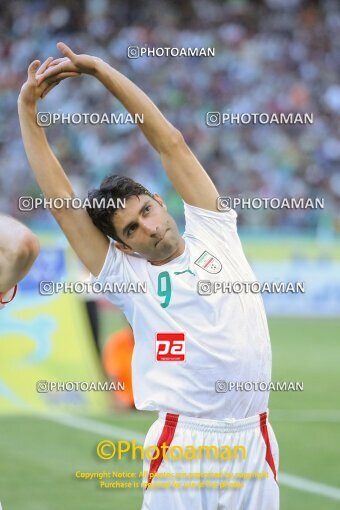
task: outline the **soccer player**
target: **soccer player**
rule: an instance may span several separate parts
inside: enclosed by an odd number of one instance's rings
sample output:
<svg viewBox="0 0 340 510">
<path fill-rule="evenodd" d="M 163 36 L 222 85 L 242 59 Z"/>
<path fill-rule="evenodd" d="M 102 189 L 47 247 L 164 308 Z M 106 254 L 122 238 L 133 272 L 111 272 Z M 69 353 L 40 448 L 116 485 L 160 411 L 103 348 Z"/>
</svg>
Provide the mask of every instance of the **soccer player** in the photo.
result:
<svg viewBox="0 0 340 510">
<path fill-rule="evenodd" d="M 92 282 L 147 282 L 148 293 L 110 294 L 109 299 L 123 311 L 133 329 L 135 341 L 132 365 L 136 409 L 158 411 L 160 416 L 147 433 L 144 448 L 155 446 L 153 458 L 145 458 L 144 469 L 148 474 L 142 510 L 188 510 L 277 510 L 279 506 L 279 491 L 277 483 L 278 446 L 267 416 L 268 392 L 227 390 L 227 382 L 269 383 L 271 376 L 271 347 L 264 308 L 260 295 L 248 293 L 211 293 L 209 283 L 256 281 L 253 273 L 245 258 L 236 228 L 236 213 L 232 210 L 220 212 L 217 207 L 218 192 L 213 183 L 186 143 L 182 135 L 160 112 L 150 98 L 125 76 L 97 57 L 75 54 L 66 44 L 58 43 L 64 58 L 51 61 L 32 76 L 39 63 L 31 64 L 33 70 L 19 95 L 19 113 L 23 139 L 30 165 L 46 197 L 71 199 L 74 195 L 71 184 L 49 146 L 44 131 L 36 123 L 36 104 L 44 84 L 47 92 L 69 73 L 86 73 L 101 82 L 125 107 L 131 115 L 144 114 L 144 122 L 138 126 L 159 155 L 167 175 L 184 202 L 185 232 L 182 237 L 162 198 L 127 177 L 111 175 L 89 194 L 93 207 L 85 209 L 62 208 L 51 211 L 80 259 L 92 274 Z M 100 208 L 97 200 L 126 199 L 126 208 L 116 208 L 107 202 Z M 229 474 L 239 474 L 242 488 L 231 488 Z M 208 483 L 206 477 L 214 471 L 220 476 L 218 488 Z M 182 455 L 179 460 L 168 456 L 172 445 Z M 157 476 L 170 484 L 156 490 Z M 182 454 L 188 450 L 196 452 L 190 460 Z M 179 486 L 187 481 L 199 483 L 185 488 Z M 250 479 L 242 480 L 242 473 L 250 473 Z M 210 454 L 204 455 L 202 448 L 209 449 Z M 244 454 L 237 455 L 238 446 Z"/>
<path fill-rule="evenodd" d="M 0 310 L 8 303 L 14 299 L 17 289 L 17 284 L 28 272 L 39 253 L 39 243 L 37 237 L 26 227 L 21 223 L 13 218 L 5 215 L 0 215 Z"/>
</svg>

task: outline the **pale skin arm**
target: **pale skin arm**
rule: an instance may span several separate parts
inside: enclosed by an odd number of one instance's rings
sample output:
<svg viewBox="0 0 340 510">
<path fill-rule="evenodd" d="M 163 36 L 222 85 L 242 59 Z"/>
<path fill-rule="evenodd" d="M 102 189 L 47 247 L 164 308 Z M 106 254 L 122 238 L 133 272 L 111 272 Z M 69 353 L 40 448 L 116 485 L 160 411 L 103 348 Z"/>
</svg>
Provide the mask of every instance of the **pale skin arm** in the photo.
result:
<svg viewBox="0 0 340 510">
<path fill-rule="evenodd" d="M 68 200 L 74 196 L 72 186 L 63 169 L 50 147 L 46 137 L 44 129 L 38 126 L 36 121 L 37 103 L 39 98 L 46 95 L 60 80 L 70 76 L 75 76 L 75 72 L 67 73 L 59 73 L 54 83 L 48 80 L 38 85 L 35 75 L 39 67 L 39 61 L 34 61 L 28 68 L 28 78 L 21 90 L 18 100 L 18 111 L 23 141 L 27 157 L 37 182 L 46 198 L 63 198 Z M 98 229 L 94 225 L 85 209 L 76 209 L 65 207 L 61 209 L 50 209 L 53 215 L 61 227 L 73 248 L 87 269 L 93 274 L 97 276 L 103 266 L 107 252 L 109 243 L 108 238 Z M 40 68 L 42 73 L 52 59 L 48 59 Z"/>
<path fill-rule="evenodd" d="M 37 237 L 26 227 L 18 221 L 8 216 L 0 215 L 0 292 L 4 294 L 13 287 L 21 280 L 25 277 L 39 253 L 39 243 Z"/>
<path fill-rule="evenodd" d="M 186 143 L 182 135 L 163 115 L 147 95 L 129 79 L 100 59 L 87 55 L 77 55 L 67 46 L 63 43 L 58 43 L 58 47 L 65 57 L 52 62 L 48 69 L 42 73 L 38 79 L 39 84 L 49 77 L 53 77 L 59 73 L 64 72 L 77 71 L 95 76 L 125 107 L 131 115 L 144 114 L 144 123 L 139 125 L 146 138 L 159 154 L 166 172 L 176 190 L 186 203 L 191 205 L 213 211 L 217 211 L 216 203 L 218 195 L 218 191 L 204 169 Z"/>
</svg>

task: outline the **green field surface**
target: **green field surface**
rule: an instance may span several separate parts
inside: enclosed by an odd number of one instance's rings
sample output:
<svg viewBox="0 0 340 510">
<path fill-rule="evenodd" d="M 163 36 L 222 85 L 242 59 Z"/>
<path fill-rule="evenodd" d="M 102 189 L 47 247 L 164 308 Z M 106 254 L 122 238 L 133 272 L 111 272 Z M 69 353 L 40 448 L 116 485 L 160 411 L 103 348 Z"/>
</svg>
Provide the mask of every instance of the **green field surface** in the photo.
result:
<svg viewBox="0 0 340 510">
<path fill-rule="evenodd" d="M 21 415 L 0 417 L 0 501 L 4 510 L 135 510 L 141 507 L 141 489 L 100 489 L 97 480 L 80 480 L 75 477 L 76 471 L 120 471 L 139 472 L 142 468 L 141 462 L 129 460 L 119 461 L 102 461 L 96 455 L 96 444 L 103 439 L 127 439 L 123 436 L 111 437 L 110 430 L 116 427 L 139 438 L 145 435 L 156 414 L 131 411 L 107 416 L 93 416 L 82 422 L 80 417 L 71 427 L 54 419 Z M 339 369 L 340 349 L 340 319 L 273 318 L 269 321 L 273 350 L 273 381 L 303 381 L 304 392 L 272 392 L 270 399 L 270 419 L 277 437 L 280 449 L 280 473 L 303 478 L 315 483 L 340 488 L 340 408 L 339 403 L 340 373 Z M 290 487 L 283 480 L 281 487 L 281 510 L 337 510 L 340 506 L 340 502 L 325 495 L 315 494 L 310 488 L 298 489 Z"/>
</svg>

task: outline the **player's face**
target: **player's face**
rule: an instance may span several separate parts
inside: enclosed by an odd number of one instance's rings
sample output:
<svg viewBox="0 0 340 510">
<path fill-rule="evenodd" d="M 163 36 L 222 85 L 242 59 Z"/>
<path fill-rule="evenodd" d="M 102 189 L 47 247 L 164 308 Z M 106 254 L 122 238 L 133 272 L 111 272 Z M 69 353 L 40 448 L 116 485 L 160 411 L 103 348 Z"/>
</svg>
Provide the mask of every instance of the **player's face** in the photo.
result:
<svg viewBox="0 0 340 510">
<path fill-rule="evenodd" d="M 165 205 L 159 195 L 155 194 L 153 198 L 147 195 L 141 195 L 129 198 L 126 202 L 126 208 L 118 210 L 115 214 L 113 220 L 118 237 L 124 242 L 115 244 L 117 248 L 127 253 L 137 252 L 151 262 L 161 261 L 170 257 L 177 252 L 181 242 L 181 238 L 174 220 L 169 214 Z"/>
</svg>

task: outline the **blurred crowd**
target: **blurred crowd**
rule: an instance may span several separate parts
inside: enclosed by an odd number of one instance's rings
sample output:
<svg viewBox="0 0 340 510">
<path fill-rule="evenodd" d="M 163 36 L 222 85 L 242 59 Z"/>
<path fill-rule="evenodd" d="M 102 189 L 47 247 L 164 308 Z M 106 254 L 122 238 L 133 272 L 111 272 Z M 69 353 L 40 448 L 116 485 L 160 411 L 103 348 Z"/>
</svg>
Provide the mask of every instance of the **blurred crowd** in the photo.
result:
<svg viewBox="0 0 340 510">
<path fill-rule="evenodd" d="M 32 176 L 21 141 L 16 101 L 30 61 L 59 55 L 55 43 L 62 39 L 77 52 L 97 55 L 126 75 L 147 93 L 171 122 L 182 131 L 188 144 L 211 176 L 222 195 L 237 197 L 298 197 L 325 198 L 325 210 L 262 209 L 238 211 L 240 225 L 247 227 L 265 227 L 289 231 L 340 232 L 340 81 L 340 4 L 335 0 L 313 2 L 300 0 L 226 1 L 191 0 L 187 2 L 159 0 L 141 2 L 129 0 L 45 1 L 41 0 L 1 2 L 0 33 L 1 72 L 0 81 L 0 210 L 32 223 L 49 226 L 55 223 L 46 211 L 18 212 L 18 195 L 39 196 L 40 192 Z M 157 153 L 150 147 L 137 127 L 132 125 L 84 125 L 56 125 L 46 128 L 48 138 L 78 194 L 83 197 L 107 175 L 117 173 L 130 176 L 163 197 L 181 225 L 182 205 L 164 173 Z M 63 81 L 39 105 L 39 112 L 124 112 L 123 108 L 96 79 L 87 76 Z M 313 125 L 224 125 L 209 128 L 205 123 L 206 113 L 211 112 L 314 112 Z M 215 57 L 157 57 L 127 58 L 128 46 L 215 48 Z"/>
</svg>

